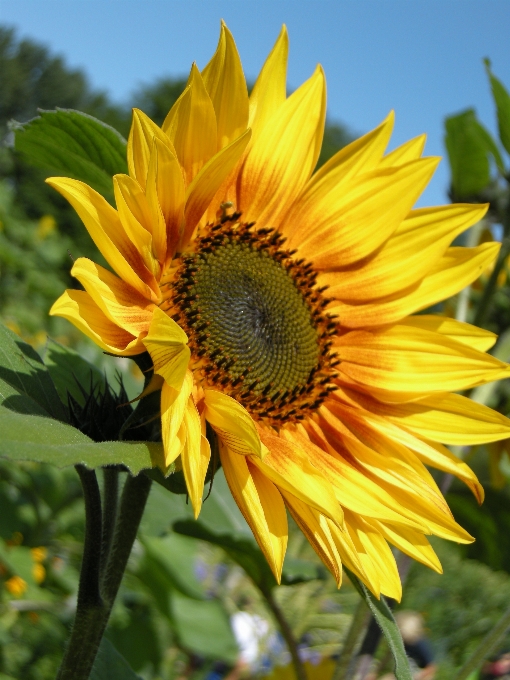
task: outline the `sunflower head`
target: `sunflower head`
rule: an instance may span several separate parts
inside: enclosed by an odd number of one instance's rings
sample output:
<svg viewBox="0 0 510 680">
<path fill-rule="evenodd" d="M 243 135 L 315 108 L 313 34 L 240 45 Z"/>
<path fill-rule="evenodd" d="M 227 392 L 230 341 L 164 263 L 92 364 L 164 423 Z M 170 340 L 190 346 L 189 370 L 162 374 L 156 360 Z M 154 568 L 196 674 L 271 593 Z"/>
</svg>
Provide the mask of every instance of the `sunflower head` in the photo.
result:
<svg viewBox="0 0 510 680">
<path fill-rule="evenodd" d="M 288 98 L 286 92 L 287 34 L 284 27 L 249 96 L 233 37 L 223 23 L 217 50 L 202 72 L 193 64 L 185 90 L 160 128 L 136 109 L 127 148 L 129 175 L 114 176 L 116 209 L 83 183 L 63 177 L 48 180 L 76 209 L 112 270 L 80 257 L 71 271 L 85 290 L 67 290 L 50 311 L 69 319 L 107 352 L 125 356 L 150 355 L 155 376 L 146 391 L 158 392 L 166 468 L 177 461 L 197 517 L 200 512 L 206 475 L 211 469 L 210 435 L 213 431 L 228 486 L 278 580 L 287 544 L 289 511 L 340 585 L 343 563 L 375 592 L 400 599 L 400 579 L 389 543 L 439 572 L 440 564 L 426 536 L 433 534 L 462 543 L 473 540 L 454 520 L 427 466 L 458 475 L 481 501 L 484 493 L 474 473 L 443 445 L 498 441 L 510 435 L 509 420 L 455 393 L 508 375 L 509 367 L 486 353 L 496 339 L 491 333 L 439 315 L 414 315 L 468 286 L 495 259 L 499 244 L 486 243 L 474 248 L 450 247 L 454 238 L 482 218 L 488 207 L 469 204 L 412 209 L 439 162 L 423 156 L 424 135 L 386 154 L 394 116 L 337 153 L 316 171 L 325 122 L 325 77 L 320 67 Z"/>
</svg>

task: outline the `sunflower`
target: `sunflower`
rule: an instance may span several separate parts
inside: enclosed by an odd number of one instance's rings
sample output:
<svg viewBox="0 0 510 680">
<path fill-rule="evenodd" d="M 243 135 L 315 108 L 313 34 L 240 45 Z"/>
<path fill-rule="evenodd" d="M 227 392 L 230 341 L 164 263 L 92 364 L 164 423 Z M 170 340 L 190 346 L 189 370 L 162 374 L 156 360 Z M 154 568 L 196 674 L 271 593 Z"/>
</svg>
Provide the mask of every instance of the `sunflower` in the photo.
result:
<svg viewBox="0 0 510 680">
<path fill-rule="evenodd" d="M 67 178 L 47 179 L 74 207 L 113 272 L 83 257 L 76 261 L 71 272 L 85 290 L 67 290 L 52 307 L 51 314 L 65 317 L 106 351 L 123 357 L 149 352 L 155 370 L 151 389 L 161 389 L 161 421 L 166 470 L 179 456 L 195 515 L 199 515 L 210 453 L 206 423 L 216 432 L 222 465 L 230 490 L 279 581 L 288 538 L 287 510 L 340 584 L 343 563 L 375 593 L 401 599 L 401 584 L 390 544 L 439 572 L 442 566 L 425 536 L 434 535 L 464 544 L 473 540 L 454 519 L 426 465 L 455 475 L 467 484 L 481 503 L 484 493 L 474 473 L 445 447 L 501 440 L 510 434 L 510 420 L 454 392 L 508 376 L 510 367 L 485 352 L 496 342 L 493 333 L 438 315 L 412 315 L 456 293 L 476 279 L 497 255 L 499 244 L 487 242 L 475 248 L 449 247 L 454 238 L 482 218 L 488 207 L 468 204 L 412 209 L 438 164 L 438 158 L 422 157 L 424 135 L 384 155 L 393 127 L 393 113 L 371 132 L 345 147 L 314 173 L 321 146 L 326 112 L 325 78 L 321 67 L 288 98 L 286 94 L 287 34 L 284 26 L 249 96 L 234 39 L 223 23 L 217 51 L 202 72 L 193 64 L 185 90 L 160 127 L 135 108 L 127 148 L 129 175 L 113 176 L 116 209 L 83 182 Z"/>
</svg>

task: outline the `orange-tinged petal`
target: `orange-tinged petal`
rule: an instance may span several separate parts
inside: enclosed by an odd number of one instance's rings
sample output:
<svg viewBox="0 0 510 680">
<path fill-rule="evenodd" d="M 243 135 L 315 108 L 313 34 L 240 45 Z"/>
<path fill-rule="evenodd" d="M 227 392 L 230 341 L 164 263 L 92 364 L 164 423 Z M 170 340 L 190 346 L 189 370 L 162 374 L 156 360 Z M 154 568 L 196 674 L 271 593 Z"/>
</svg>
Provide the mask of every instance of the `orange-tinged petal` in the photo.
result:
<svg viewBox="0 0 510 680">
<path fill-rule="evenodd" d="M 395 559 L 386 541 L 378 531 L 359 516 L 353 513 L 346 511 L 346 521 L 352 537 L 354 533 L 364 549 L 366 556 L 372 563 L 376 567 L 380 586 L 381 593 L 394 599 L 400 602 L 402 595 L 402 587 Z M 367 558 L 364 563 L 366 566 Z"/>
<path fill-rule="evenodd" d="M 497 359 L 432 331 L 401 325 L 380 331 L 353 331 L 335 339 L 334 347 L 342 364 L 342 372 L 362 384 L 390 391 L 423 394 L 437 392 L 462 390 L 510 375 L 510 367 Z"/>
<path fill-rule="evenodd" d="M 313 76 L 296 90 L 280 107 L 254 140 L 240 173 L 238 181 L 238 209 L 243 212 L 243 219 L 278 226 L 287 211 L 310 176 L 317 161 L 323 132 L 325 111 L 325 79 L 321 69 L 317 68 Z"/>
<path fill-rule="evenodd" d="M 220 149 L 227 145 L 242 134 L 248 126 L 248 95 L 246 83 L 239 55 L 232 35 L 224 23 L 222 22 L 217 50 L 202 72 L 203 82 L 213 104 L 216 116 L 218 139 L 217 147 Z"/>
<path fill-rule="evenodd" d="M 327 311 L 339 315 L 342 326 L 350 328 L 370 328 L 394 323 L 413 313 L 431 306 L 457 293 L 478 278 L 495 259 L 501 246 L 499 243 L 485 243 L 475 248 L 452 247 L 448 249 L 445 254 L 425 277 L 421 281 L 405 291 L 401 291 L 393 297 L 385 298 L 373 303 L 363 304 L 336 303 Z"/>
<path fill-rule="evenodd" d="M 238 454 L 261 457 L 264 453 L 254 421 L 246 409 L 234 399 L 216 390 L 204 389 L 205 417 L 212 426 L 220 439 L 230 450 Z"/>
<path fill-rule="evenodd" d="M 80 181 L 68 178 L 50 178 L 45 181 L 52 186 L 68 200 L 80 217 L 94 242 L 108 263 L 120 277 L 147 298 L 155 297 L 159 289 L 152 273 L 147 270 L 140 254 L 125 232 L 116 210 L 99 194 L 87 185 Z"/>
<path fill-rule="evenodd" d="M 208 161 L 196 176 L 186 192 L 185 217 L 185 228 L 181 240 L 180 249 L 185 247 L 192 235 L 195 228 L 207 209 L 210 203 L 223 183 L 228 177 L 236 165 L 244 151 L 251 137 L 251 130 L 247 130 L 243 135 L 224 148 Z"/>
<path fill-rule="evenodd" d="M 157 278 L 160 274 L 160 267 L 153 253 L 151 225 L 151 219 L 148 209 L 146 198 L 137 181 L 126 175 L 115 175 L 113 179 L 116 204 L 119 218 L 126 233 L 140 254 L 147 269 Z"/>
<path fill-rule="evenodd" d="M 328 296 L 347 301 L 369 301 L 384 297 L 405 289 L 426 276 L 443 255 L 454 238 L 482 218 L 486 211 L 486 207 L 470 204 L 453 204 L 453 205 L 419 209 L 411 212 L 397 229 L 395 233 L 372 258 L 361 265 L 353 265 L 336 272 L 326 273 L 321 276 L 321 285 L 329 285 Z"/>
<path fill-rule="evenodd" d="M 186 431 L 186 438 L 181 455 L 182 466 L 187 488 L 194 512 L 195 519 L 198 518 L 202 504 L 202 500 L 205 478 L 211 454 L 209 443 L 202 435 L 201 419 L 194 402 L 192 395 L 190 395 L 187 402 L 182 421 Z"/>
<path fill-rule="evenodd" d="M 249 100 L 249 125 L 256 135 L 264 128 L 286 99 L 286 85 L 288 50 L 288 36 L 286 27 L 284 24 L 276 42 L 266 60 L 252 90 Z"/>
<path fill-rule="evenodd" d="M 132 178 L 137 180 L 143 190 L 145 190 L 147 175 L 154 138 L 157 138 L 173 152 L 172 144 L 169 138 L 161 128 L 154 123 L 147 115 L 137 108 L 134 108 L 132 123 L 127 146 L 127 156 L 129 173 Z"/>
<path fill-rule="evenodd" d="M 400 165 L 407 162 L 421 157 L 423 152 L 426 140 L 426 135 L 422 134 L 412 139 L 393 150 L 382 158 L 379 163 L 379 167 L 389 167 L 395 165 Z"/>
<path fill-rule="evenodd" d="M 188 185 L 217 150 L 217 126 L 215 113 L 212 101 L 205 87 L 203 79 L 197 67 L 193 63 L 187 87 L 172 108 L 164 121 L 162 128 L 172 142 L 181 165 L 183 167 Z"/>
<path fill-rule="evenodd" d="M 341 507 L 335 497 L 332 487 L 328 481 L 308 460 L 304 451 L 294 443 L 273 435 L 261 429 L 260 434 L 262 442 L 268 448 L 270 453 L 263 460 L 253 457 L 252 462 L 275 484 L 280 488 L 287 491 L 334 521 L 341 527 L 343 523 L 343 516 Z"/>
<path fill-rule="evenodd" d="M 367 523 L 373 526 L 387 541 L 391 543 L 397 548 L 417 561 L 439 573 L 443 573 L 441 564 L 435 552 L 426 537 L 418 532 L 411 529 L 400 527 L 396 528 L 374 520 L 367 520 Z"/>
<path fill-rule="evenodd" d="M 67 319 L 105 351 L 122 356 L 130 356 L 142 353 L 144 350 L 142 345 L 137 338 L 112 322 L 101 310 L 86 291 L 67 290 L 62 295 L 53 305 L 49 313 L 53 316 L 59 316 Z"/>
<path fill-rule="evenodd" d="M 184 179 L 180 165 L 175 155 L 171 153 L 166 146 L 156 139 L 155 143 L 158 155 L 158 170 L 156 180 L 156 185 L 158 200 L 166 226 L 166 240 L 167 244 L 166 265 L 174 257 L 183 227 L 184 215 L 185 193 Z"/>
<path fill-rule="evenodd" d="M 152 312 L 154 305 L 126 283 L 109 271 L 86 258 L 78 258 L 75 262 L 71 271 L 72 276 L 79 280 L 103 313 L 114 323 L 133 335 L 137 336 L 148 331 L 152 318 Z"/>
<path fill-rule="evenodd" d="M 290 513 L 318 555 L 333 575 L 337 583 L 339 588 L 342 580 L 342 565 L 340 556 L 338 550 L 331 534 L 330 526 L 327 519 L 316 510 L 288 492 L 282 489 L 281 492 Z M 336 526 L 332 522 L 331 526 Z"/>
<path fill-rule="evenodd" d="M 149 162 L 145 192 L 147 201 L 147 205 L 151 218 L 152 248 L 155 257 L 162 266 L 167 258 L 166 224 L 162 209 L 160 204 L 158 192 L 159 157 L 158 148 L 164 149 L 164 145 L 154 140 L 151 151 Z"/>
<path fill-rule="evenodd" d="M 438 158 L 421 158 L 400 166 L 373 170 L 355 178 L 341 189 L 336 188 L 316 200 L 310 212 L 307 234 L 303 229 L 289 237 L 289 248 L 299 248 L 300 254 L 313 260 L 315 270 L 328 270 L 346 266 L 371 254 L 389 238 L 408 214 L 417 199 L 427 185 L 439 162 Z"/>
<path fill-rule="evenodd" d="M 401 321 L 400 325 L 427 330 L 439 333 L 458 342 L 481 352 L 486 352 L 494 345 L 497 339 L 497 335 L 484 329 L 446 317 L 442 317 L 433 315 L 420 315 L 409 317 Z"/>
<path fill-rule="evenodd" d="M 280 583 L 283 558 L 286 547 L 288 532 L 285 508 L 279 492 L 269 479 L 262 480 L 262 475 L 252 476 L 253 466 L 249 465 L 248 458 L 232 451 L 220 441 L 220 457 L 225 476 L 231 492 L 240 510 L 251 528 L 259 546 L 265 556 L 276 579 Z"/>
<path fill-rule="evenodd" d="M 184 416 L 187 408 L 193 385 L 193 378 L 192 373 L 188 371 L 185 376 L 180 389 L 175 389 L 165 382 L 163 385 L 161 393 L 161 414 L 162 438 L 165 455 L 165 463 L 167 467 L 181 454 L 185 446 L 187 433 L 184 421 Z"/>
<path fill-rule="evenodd" d="M 187 370 L 190 358 L 190 350 L 187 344 L 188 337 L 178 324 L 160 309 L 156 307 L 153 312 L 153 317 L 148 334 L 143 341 L 151 356 L 154 366 L 154 372 L 162 376 L 167 384 L 175 390 L 180 390 Z"/>
</svg>

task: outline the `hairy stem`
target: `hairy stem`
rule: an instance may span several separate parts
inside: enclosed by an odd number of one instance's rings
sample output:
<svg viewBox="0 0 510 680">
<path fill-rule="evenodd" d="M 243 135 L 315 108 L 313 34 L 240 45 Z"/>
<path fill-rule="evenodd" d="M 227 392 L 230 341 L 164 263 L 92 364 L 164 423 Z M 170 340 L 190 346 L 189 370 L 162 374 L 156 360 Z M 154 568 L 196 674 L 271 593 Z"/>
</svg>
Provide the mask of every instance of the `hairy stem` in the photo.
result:
<svg viewBox="0 0 510 680">
<path fill-rule="evenodd" d="M 151 487 L 151 480 L 144 474 L 134 477 L 128 476 L 123 491 L 112 541 L 105 566 L 101 569 L 103 522 L 99 490 L 95 473 L 84 469 L 79 472 L 82 482 L 85 478 L 84 490 L 86 513 L 86 533 L 76 616 L 68 645 L 60 668 L 57 675 L 57 680 L 88 680 L 122 579 Z M 91 473 L 95 482 L 95 488 L 92 481 Z"/>
<path fill-rule="evenodd" d="M 105 467 L 103 470 L 103 506 L 102 529 L 101 562 L 101 571 L 104 572 L 108 559 L 114 535 L 118 509 L 119 470 L 115 467 Z"/>
</svg>

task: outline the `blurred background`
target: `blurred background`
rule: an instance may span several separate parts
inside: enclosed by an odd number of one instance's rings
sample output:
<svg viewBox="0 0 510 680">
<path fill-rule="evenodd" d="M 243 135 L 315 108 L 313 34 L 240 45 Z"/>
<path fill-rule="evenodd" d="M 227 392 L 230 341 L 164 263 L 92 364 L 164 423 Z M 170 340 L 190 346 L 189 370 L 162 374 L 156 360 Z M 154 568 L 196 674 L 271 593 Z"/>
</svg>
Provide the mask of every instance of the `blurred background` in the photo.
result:
<svg viewBox="0 0 510 680">
<path fill-rule="evenodd" d="M 68 204 L 43 182 L 48 173 L 37 168 L 15 150 L 8 122 L 33 119 L 38 109 L 73 108 L 101 119 L 128 137 L 132 106 L 140 107 L 159 124 L 182 91 L 192 60 L 202 69 L 214 52 L 222 17 L 235 36 L 249 85 L 253 83 L 283 23 L 290 32 L 289 91 L 298 87 L 319 61 L 325 68 L 328 85 L 328 119 L 320 164 L 357 136 L 376 126 L 394 108 L 397 125 L 390 149 L 425 131 L 428 135 L 426 154 L 447 156 L 418 205 L 433 205 L 455 200 L 491 201 L 490 217 L 469 236 L 470 243 L 503 238 L 502 215 L 508 206 L 508 155 L 498 137 L 496 108 L 482 58 L 489 57 L 498 79 L 510 87 L 510 5 L 507 0 L 311 2 L 127 0 L 0 0 L 0 320 L 48 357 L 47 336 L 75 350 L 105 373 L 115 389 L 120 375 L 130 397 L 136 396 L 141 380 L 132 362 L 105 357 L 64 320 L 48 317 L 48 308 L 66 287 L 72 287 L 70 257 L 99 257 L 85 229 Z M 275 619 L 275 607 L 286 617 L 314 680 L 329 679 L 359 598 L 348 582 L 338 591 L 299 531 L 293 529 L 283 587 L 268 585 L 249 531 L 231 498 L 220 472 L 202 514 L 203 541 L 189 536 L 189 510 L 183 498 L 154 487 L 107 638 L 143 680 L 255 677 L 293 678 L 286 647 Z M 83 531 L 81 490 L 76 472 L 32 464 L 16 468 L 0 462 L 0 679 L 50 680 L 54 676 L 74 611 Z M 415 564 L 411 569 L 400 608 L 421 614 L 440 678 L 449 679 L 506 608 L 510 599 L 510 460 L 503 444 L 463 452 L 487 488 L 487 500 L 481 510 L 463 487 L 443 480 L 454 515 L 478 540 L 468 548 L 436 543 L 445 573 L 442 577 Z M 509 359 L 510 289 L 507 263 L 498 277 L 496 296 L 483 324 L 503 337 L 497 348 L 500 358 Z M 490 271 L 466 296 L 446 303 L 439 311 L 472 321 Z M 508 415 L 510 389 L 504 385 L 483 396 L 485 402 Z M 389 663 L 383 643 L 377 651 L 381 675 Z"/>
</svg>

